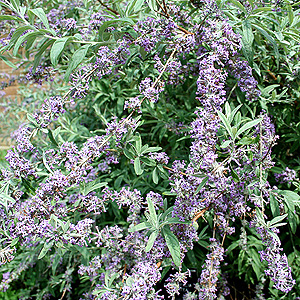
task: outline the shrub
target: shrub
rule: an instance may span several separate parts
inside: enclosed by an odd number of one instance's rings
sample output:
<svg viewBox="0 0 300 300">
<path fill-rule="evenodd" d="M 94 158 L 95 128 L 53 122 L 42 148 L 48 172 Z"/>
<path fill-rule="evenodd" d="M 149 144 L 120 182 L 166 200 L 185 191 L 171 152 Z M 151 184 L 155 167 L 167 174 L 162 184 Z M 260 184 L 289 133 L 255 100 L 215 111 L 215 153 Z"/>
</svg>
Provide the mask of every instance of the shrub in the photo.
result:
<svg viewBox="0 0 300 300">
<path fill-rule="evenodd" d="M 17 113 L 23 121 L 11 135 L 16 144 L 6 155 L 7 166 L 1 167 L 1 261 L 2 281 L 0 285 L 3 297 L 26 299 L 175 299 L 220 299 L 237 293 L 249 299 L 296 299 L 299 294 L 299 257 L 297 232 L 299 203 L 296 150 L 299 146 L 298 82 L 299 14 L 297 4 L 247 1 L 125 1 L 14 1 L 0 1 L 2 8 L 1 25 L 7 33 L 2 39 L 1 59 L 14 68 L 10 57 L 16 57 L 25 71 L 18 79 L 21 83 L 22 102 L 6 102 L 5 122 Z M 293 160 L 286 159 L 286 153 L 293 156 Z"/>
</svg>

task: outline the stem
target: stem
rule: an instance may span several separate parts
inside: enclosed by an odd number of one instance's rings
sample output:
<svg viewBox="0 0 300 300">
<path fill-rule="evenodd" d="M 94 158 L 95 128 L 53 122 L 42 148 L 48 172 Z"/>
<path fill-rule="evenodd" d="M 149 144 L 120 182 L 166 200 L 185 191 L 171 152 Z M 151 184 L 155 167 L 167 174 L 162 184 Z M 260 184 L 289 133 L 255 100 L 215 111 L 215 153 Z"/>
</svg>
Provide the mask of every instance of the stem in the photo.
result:
<svg viewBox="0 0 300 300">
<path fill-rule="evenodd" d="M 163 164 L 163 168 L 170 171 L 171 172 L 175 173 L 177 172 L 172 169 L 164 165 Z M 186 176 L 192 176 L 194 175 L 187 174 L 183 172 L 179 171 L 179 174 Z"/>
<path fill-rule="evenodd" d="M 100 0 L 98 0 L 99 3 L 108 10 L 112 12 L 117 15 L 120 15 L 119 12 L 118 12 L 115 10 L 111 8 Z"/>
<path fill-rule="evenodd" d="M 264 215 L 264 207 L 262 191 L 262 174 L 263 176 L 262 171 L 262 161 L 261 159 L 259 168 L 260 172 L 260 189 L 261 205 L 262 215 Z M 262 157 L 262 127 L 260 122 L 260 138 L 259 142 L 260 152 L 260 157 Z"/>
<path fill-rule="evenodd" d="M 208 284 L 209 286 L 209 290 L 211 286 L 211 280 L 212 270 L 214 257 L 212 257 L 211 260 L 210 271 Z M 213 234 L 213 238 L 215 238 L 216 227 L 215 226 L 216 219 L 216 215 L 214 215 L 214 223 Z"/>
</svg>

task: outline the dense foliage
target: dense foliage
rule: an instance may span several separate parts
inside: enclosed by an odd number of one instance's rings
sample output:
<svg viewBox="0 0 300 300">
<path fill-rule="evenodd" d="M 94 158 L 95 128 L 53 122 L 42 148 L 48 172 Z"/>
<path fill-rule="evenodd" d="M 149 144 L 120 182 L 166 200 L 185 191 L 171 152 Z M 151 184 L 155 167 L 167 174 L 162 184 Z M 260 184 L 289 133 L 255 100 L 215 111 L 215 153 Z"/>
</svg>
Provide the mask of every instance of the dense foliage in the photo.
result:
<svg viewBox="0 0 300 300">
<path fill-rule="evenodd" d="M 3 96 L 2 128 L 13 129 L 11 138 L 15 145 L 8 150 L 0 170 L 0 241 L 1 299 L 185 299 L 300 299 L 299 181 L 298 177 L 300 136 L 299 91 L 300 4 L 292 1 L 136 0 L 35 1 L 1 0 L 1 59 L 13 68 L 19 68 L 20 75 L 3 74 L 2 89 L 16 81 L 20 84 L 20 100 Z"/>
</svg>

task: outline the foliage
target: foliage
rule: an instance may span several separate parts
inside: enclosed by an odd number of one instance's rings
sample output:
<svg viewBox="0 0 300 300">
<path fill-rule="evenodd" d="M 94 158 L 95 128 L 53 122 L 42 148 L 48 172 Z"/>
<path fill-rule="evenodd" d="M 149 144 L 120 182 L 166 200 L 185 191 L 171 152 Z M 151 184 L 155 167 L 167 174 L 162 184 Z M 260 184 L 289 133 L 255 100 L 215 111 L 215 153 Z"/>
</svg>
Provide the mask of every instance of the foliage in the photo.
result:
<svg viewBox="0 0 300 300">
<path fill-rule="evenodd" d="M 33 1 L 0 1 L 1 8 L 0 25 L 6 33 L 1 39 L 0 58 L 11 67 L 24 70 L 18 77 L 3 74 L 3 88 L 18 80 L 20 86 L 21 102 L 7 97 L 2 101 L 6 111 L 0 115 L 3 125 L 14 130 L 10 136 L 16 145 L 5 155 L 7 163 L 1 163 L 0 180 L 1 248 L 0 252 L 2 281 L 0 287 L 2 299 L 176 299 L 214 299 L 239 294 L 248 299 L 296 299 L 300 295 L 299 252 L 299 160 L 297 153 L 300 138 L 299 101 L 299 70 L 300 14 L 299 4 L 287 1 L 177 1 L 132 0 L 102 1 Z"/>
</svg>

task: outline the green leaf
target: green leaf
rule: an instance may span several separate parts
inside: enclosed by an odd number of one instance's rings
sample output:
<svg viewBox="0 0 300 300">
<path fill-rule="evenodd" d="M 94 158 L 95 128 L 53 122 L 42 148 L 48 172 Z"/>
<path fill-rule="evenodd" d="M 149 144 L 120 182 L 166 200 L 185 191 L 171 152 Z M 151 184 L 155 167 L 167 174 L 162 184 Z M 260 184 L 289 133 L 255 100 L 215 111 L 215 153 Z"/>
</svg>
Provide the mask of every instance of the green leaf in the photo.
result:
<svg viewBox="0 0 300 300">
<path fill-rule="evenodd" d="M 135 172 L 137 175 L 141 175 L 143 173 L 143 169 L 141 167 L 140 158 L 138 157 L 136 157 L 134 161 L 134 166 Z"/>
<path fill-rule="evenodd" d="M 53 145 L 58 146 L 58 144 L 55 139 L 51 130 L 52 129 L 48 129 L 48 136 L 52 144 L 55 144 Z"/>
<path fill-rule="evenodd" d="M 8 209 L 8 202 L 15 203 L 16 201 L 16 200 L 5 193 L 0 193 L 0 204 L 2 204 L 5 208 L 7 212 Z"/>
<path fill-rule="evenodd" d="M 274 218 L 269 222 L 269 226 L 271 226 L 275 224 L 280 222 L 287 217 L 288 214 L 283 214 L 285 215 L 278 216 Z"/>
<path fill-rule="evenodd" d="M 109 183 L 105 182 L 99 182 L 98 183 L 99 179 L 97 179 L 93 181 L 88 183 L 85 187 L 83 191 L 83 196 L 85 196 L 91 192 L 102 187 L 107 185 Z"/>
<path fill-rule="evenodd" d="M 288 213 L 288 220 L 291 230 L 293 234 L 296 234 L 297 228 L 299 223 L 299 219 L 297 215 L 290 211 Z"/>
<path fill-rule="evenodd" d="M 0 21 L 7 20 L 22 21 L 22 19 L 16 16 L 6 15 L 1 15 L 0 17 Z"/>
<path fill-rule="evenodd" d="M 242 39 L 242 48 L 244 55 L 249 62 L 252 67 L 253 61 L 253 54 L 252 45 L 254 38 L 254 36 L 252 32 L 251 22 L 248 20 L 244 20 L 242 26 L 243 30 Z"/>
<path fill-rule="evenodd" d="M 280 86 L 279 84 L 272 84 L 274 85 L 269 85 L 266 87 L 262 89 L 261 90 L 263 96 L 268 96 L 270 92 L 274 90 L 276 88 Z"/>
<path fill-rule="evenodd" d="M 261 272 L 261 262 L 260 257 L 256 250 L 254 248 L 250 248 L 249 251 L 250 256 L 252 260 L 252 261 L 251 265 L 255 273 L 258 280 L 260 280 Z"/>
<path fill-rule="evenodd" d="M 148 207 L 151 219 L 152 219 L 155 224 L 156 224 L 158 219 L 157 220 L 157 216 L 155 208 L 153 203 L 151 199 L 148 196 L 147 201 Z"/>
<path fill-rule="evenodd" d="M 165 239 L 166 243 L 171 255 L 175 265 L 179 267 L 181 264 L 180 248 L 180 244 L 177 238 L 171 231 L 168 226 L 164 226 L 162 229 L 162 233 Z"/>
<path fill-rule="evenodd" d="M 277 59 L 277 65 L 278 63 L 280 54 L 279 53 L 278 45 L 277 44 L 273 38 L 274 37 L 270 36 L 264 28 L 262 28 L 262 25 L 252 24 L 252 26 L 258 30 L 272 45 L 274 49 L 275 54 Z"/>
<path fill-rule="evenodd" d="M 144 4 L 144 0 L 132 0 L 128 2 L 125 14 L 127 15 L 125 16 L 130 16 L 132 13 L 133 11 L 134 13 L 139 11 L 143 5 Z"/>
<path fill-rule="evenodd" d="M 209 177 L 207 176 L 204 178 L 203 178 L 201 182 L 197 188 L 195 192 L 195 194 L 198 194 L 200 191 L 208 181 Z"/>
<path fill-rule="evenodd" d="M 220 111 L 217 111 L 217 113 L 221 120 L 225 128 L 231 137 L 233 138 L 232 128 L 231 127 L 227 119 L 224 114 Z"/>
<path fill-rule="evenodd" d="M 137 0 L 134 5 L 134 12 L 138 12 L 142 7 L 144 3 L 144 0 Z"/>
<path fill-rule="evenodd" d="M 10 0 L 10 1 L 12 5 L 15 9 L 17 11 L 18 11 L 20 7 L 20 3 L 19 0 Z"/>
<path fill-rule="evenodd" d="M 157 184 L 158 184 L 158 175 L 157 168 L 155 167 L 152 173 L 152 178 L 154 183 Z"/>
<path fill-rule="evenodd" d="M 19 237 L 18 237 L 14 239 L 13 239 L 11 243 L 10 242 L 10 247 L 11 247 L 15 246 L 18 242 L 19 241 Z"/>
<path fill-rule="evenodd" d="M 294 212 L 295 208 L 295 204 L 299 205 L 300 196 L 296 193 L 292 191 L 286 190 L 279 190 L 278 193 L 279 194 L 284 196 L 285 202 L 288 208 L 291 212 Z"/>
<path fill-rule="evenodd" d="M 133 233 L 131 232 L 140 231 L 146 229 L 151 228 L 151 224 L 148 222 L 143 222 L 141 223 L 140 223 L 128 229 L 128 232 Z"/>
<path fill-rule="evenodd" d="M 127 150 L 125 147 L 123 150 L 124 155 L 129 159 L 134 159 L 134 154 L 131 150 Z"/>
<path fill-rule="evenodd" d="M 238 136 L 247 130 L 253 127 L 258 124 L 262 121 L 262 118 L 255 120 L 249 122 L 245 124 L 237 131 L 236 136 Z"/>
<path fill-rule="evenodd" d="M 152 248 L 155 241 L 158 235 L 158 231 L 153 231 L 155 232 L 152 232 L 148 240 L 145 250 L 145 252 L 149 252 Z"/>
<path fill-rule="evenodd" d="M 16 68 L 18 67 L 10 61 L 9 62 L 8 58 L 4 57 L 5 56 L 0 55 L 0 59 L 10 67 L 15 69 Z"/>
<path fill-rule="evenodd" d="M 31 37 L 35 37 L 43 35 L 43 33 L 41 33 L 37 31 L 38 32 L 29 32 L 19 38 L 15 44 L 13 51 L 13 55 L 16 56 L 21 45 Z"/>
<path fill-rule="evenodd" d="M 70 38 L 71 37 L 64 37 L 57 40 L 55 41 L 51 49 L 50 54 L 50 59 L 53 66 L 56 66 L 58 62 L 59 58 L 65 47 L 67 43 Z"/>
<path fill-rule="evenodd" d="M 141 137 L 139 134 L 136 138 L 136 149 L 138 156 L 141 152 L 142 144 Z"/>
<path fill-rule="evenodd" d="M 254 39 L 254 35 L 253 35 L 251 23 L 250 21 L 246 19 L 246 20 L 243 21 L 242 25 L 243 33 L 243 37 L 244 37 L 248 44 L 252 45 Z"/>
<path fill-rule="evenodd" d="M 232 140 L 227 140 L 223 142 L 220 146 L 222 148 L 227 148 L 232 142 Z"/>
<path fill-rule="evenodd" d="M 47 17 L 43 9 L 41 8 L 37 8 L 35 9 L 31 9 L 30 12 L 31 12 L 37 16 L 43 23 L 43 24 L 47 29 L 51 30 L 49 24 Z"/>
<path fill-rule="evenodd" d="M 9 45 L 5 48 L 8 50 L 9 50 L 13 47 L 14 47 L 16 42 L 23 33 L 28 30 L 34 30 L 36 29 L 32 26 L 30 25 L 26 25 L 21 27 L 17 29 L 16 29 L 11 38 L 9 42 Z"/>
<path fill-rule="evenodd" d="M 227 118 L 230 125 L 233 120 L 235 116 L 238 111 L 242 106 L 242 104 L 238 105 L 230 114 Z"/>
<path fill-rule="evenodd" d="M 74 53 L 69 63 L 69 66 L 66 72 L 65 76 L 65 80 L 69 80 L 69 78 L 73 70 L 77 68 L 80 63 L 82 62 L 86 55 L 91 45 L 89 44 L 88 44 L 81 47 L 77 50 Z"/>
<path fill-rule="evenodd" d="M 53 259 L 52 264 L 52 274 L 55 275 L 56 270 L 59 263 L 62 257 L 57 253 L 56 254 Z"/>
<path fill-rule="evenodd" d="M 157 9 L 156 0 L 146 0 L 147 3 L 152 12 L 156 15 Z"/>
<path fill-rule="evenodd" d="M 245 8 L 239 1 L 235 0 L 231 0 L 229 1 L 235 5 L 235 6 L 246 14 L 247 14 L 247 10 Z"/>
<path fill-rule="evenodd" d="M 52 246 L 53 246 L 54 242 L 52 240 L 51 242 L 45 243 L 44 244 L 42 250 L 41 250 L 39 255 L 38 258 L 38 259 L 42 259 L 47 253 Z"/>
<path fill-rule="evenodd" d="M 43 151 L 42 157 L 43 163 L 46 168 L 49 172 L 51 174 L 53 174 L 53 171 L 49 166 L 47 162 L 47 160 L 45 156 L 45 151 Z"/>
<path fill-rule="evenodd" d="M 41 58 L 44 54 L 44 53 L 48 47 L 52 45 L 54 42 L 54 40 L 50 40 L 46 39 L 42 46 L 41 46 L 39 51 L 38 52 L 35 56 L 34 58 L 34 62 L 32 72 L 35 73 L 36 69 L 40 62 Z"/>
<path fill-rule="evenodd" d="M 270 195 L 270 205 L 271 211 L 273 216 L 278 216 L 280 213 L 278 202 L 275 196 L 271 194 Z"/>
</svg>

